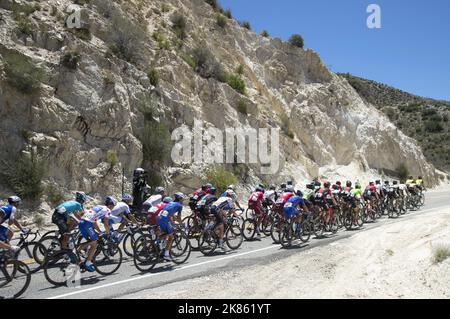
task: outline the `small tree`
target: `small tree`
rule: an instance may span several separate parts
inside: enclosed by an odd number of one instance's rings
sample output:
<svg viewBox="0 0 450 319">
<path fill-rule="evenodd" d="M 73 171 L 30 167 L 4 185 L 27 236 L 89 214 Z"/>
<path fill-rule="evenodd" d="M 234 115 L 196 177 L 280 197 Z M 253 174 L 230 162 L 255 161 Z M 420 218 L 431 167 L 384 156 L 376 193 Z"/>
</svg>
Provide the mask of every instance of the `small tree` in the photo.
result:
<svg viewBox="0 0 450 319">
<path fill-rule="evenodd" d="M 235 90 L 241 94 L 245 95 L 246 93 L 246 86 L 244 80 L 240 77 L 236 75 L 232 74 L 227 77 L 227 84 L 229 85 Z"/>
<path fill-rule="evenodd" d="M 289 42 L 290 45 L 295 46 L 301 48 L 305 47 L 304 46 L 304 40 L 302 36 L 298 34 L 295 34 L 291 36 L 288 42 Z"/>
<path fill-rule="evenodd" d="M 402 164 L 399 165 L 396 170 L 397 171 L 397 175 L 399 178 L 401 182 L 405 182 L 407 178 L 409 175 L 409 171 L 406 165 L 402 163 Z"/>
<path fill-rule="evenodd" d="M 221 166 L 213 166 L 209 168 L 208 168 L 206 172 L 206 176 L 207 180 L 211 183 L 218 189 L 219 193 L 220 193 L 226 190 L 228 186 L 233 184 L 237 184 L 238 181 L 235 175 Z"/>
<path fill-rule="evenodd" d="M 172 27 L 175 33 L 179 39 L 184 40 L 186 37 L 186 32 L 187 22 L 186 18 L 182 15 L 178 13 L 177 13 L 172 16 L 171 22 L 172 20 Z"/>
<path fill-rule="evenodd" d="M 23 93 L 31 93 L 35 91 L 39 88 L 42 81 L 44 77 L 44 73 L 41 68 L 35 65 L 29 58 L 18 53 L 13 53 L 5 55 L 4 60 L 5 61 L 4 68 L 6 78 L 9 84 L 17 89 Z"/>
<path fill-rule="evenodd" d="M 158 71 L 154 68 L 151 67 L 147 69 L 147 75 L 150 81 L 150 82 L 153 86 L 157 86 L 159 83 L 159 75 Z"/>
<path fill-rule="evenodd" d="M 81 56 L 79 52 L 75 51 L 68 51 L 62 56 L 61 60 L 61 64 L 67 68 L 73 70 L 77 69 L 78 65 L 78 64 L 81 60 Z"/>
<path fill-rule="evenodd" d="M 218 26 L 222 28 L 225 28 L 227 24 L 227 21 L 225 16 L 219 13 L 216 16 L 216 21 Z"/>
<path fill-rule="evenodd" d="M 265 37 L 269 37 L 270 36 L 267 30 L 263 30 L 261 33 L 261 36 Z"/>
<path fill-rule="evenodd" d="M 253 29 L 251 27 L 251 26 L 250 22 L 246 21 L 244 21 L 241 23 L 242 27 L 243 27 L 249 30 Z"/>
</svg>

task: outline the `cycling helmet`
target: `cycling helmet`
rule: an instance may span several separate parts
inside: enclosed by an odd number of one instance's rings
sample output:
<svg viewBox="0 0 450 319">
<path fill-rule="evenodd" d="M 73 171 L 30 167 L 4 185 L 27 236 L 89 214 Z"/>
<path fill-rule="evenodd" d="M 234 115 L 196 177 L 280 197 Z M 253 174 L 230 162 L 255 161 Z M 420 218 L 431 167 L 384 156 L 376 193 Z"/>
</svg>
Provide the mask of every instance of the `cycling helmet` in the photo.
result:
<svg viewBox="0 0 450 319">
<path fill-rule="evenodd" d="M 361 189 L 361 184 L 358 182 L 356 182 L 355 187 L 357 189 Z"/>
<path fill-rule="evenodd" d="M 385 181 L 384 183 L 385 185 L 389 185 L 391 183 L 389 181 Z"/>
<path fill-rule="evenodd" d="M 303 193 L 299 190 L 297 190 L 295 194 L 300 197 L 303 197 Z"/>
<path fill-rule="evenodd" d="M 145 174 L 145 170 L 142 168 L 136 168 L 134 171 L 133 175 L 135 176 L 133 177 L 139 177 Z"/>
<path fill-rule="evenodd" d="M 306 188 L 309 189 L 313 190 L 314 188 L 314 184 L 308 184 L 307 183 Z"/>
<path fill-rule="evenodd" d="M 81 203 L 81 204 L 86 202 L 87 198 L 86 194 L 83 192 L 76 192 L 76 196 L 75 200 L 80 203 Z"/>
<path fill-rule="evenodd" d="M 346 184 L 347 187 L 352 187 L 352 182 L 351 181 L 347 181 Z"/>
<path fill-rule="evenodd" d="M 380 186 L 381 182 L 380 180 L 376 180 L 375 182 L 378 186 L 379 184 Z"/>
<path fill-rule="evenodd" d="M 292 192 L 292 194 L 295 190 L 294 186 L 292 185 L 287 185 L 285 191 L 288 192 Z"/>
<path fill-rule="evenodd" d="M 179 192 L 178 192 L 174 194 L 174 197 L 175 201 L 180 201 L 184 199 L 185 197 L 185 195 L 183 193 Z"/>
<path fill-rule="evenodd" d="M 230 197 L 234 199 L 235 201 L 237 197 L 237 196 L 235 192 L 232 190 L 227 190 L 226 193 L 227 197 Z"/>
<path fill-rule="evenodd" d="M 343 184 L 339 181 L 338 180 L 335 184 L 339 186 L 340 186 Z"/>
<path fill-rule="evenodd" d="M 331 183 L 327 181 L 328 182 L 324 182 L 324 188 L 328 189 L 329 188 L 331 187 Z"/>
<path fill-rule="evenodd" d="M 214 187 L 211 187 L 209 190 L 209 194 L 215 195 L 217 191 L 218 190 Z"/>
<path fill-rule="evenodd" d="M 271 190 L 276 190 L 276 186 L 272 184 L 269 186 L 270 191 Z"/>
<path fill-rule="evenodd" d="M 107 198 L 106 196 L 105 202 L 105 206 L 115 206 L 117 204 L 117 200 L 113 197 L 112 196 L 108 196 Z"/>
<path fill-rule="evenodd" d="M 287 185 L 293 185 L 293 181 L 287 181 Z"/>
<path fill-rule="evenodd" d="M 174 200 L 170 197 L 165 197 L 163 200 L 164 203 L 169 203 L 173 201 Z"/>
<path fill-rule="evenodd" d="M 8 198 L 8 202 L 10 205 L 19 204 L 21 202 L 21 198 L 17 196 L 12 196 Z"/>
<path fill-rule="evenodd" d="M 123 194 L 122 197 L 122 202 L 129 203 L 131 203 L 133 201 L 133 197 L 131 195 L 127 194 Z"/>
<path fill-rule="evenodd" d="M 260 187 L 262 186 L 258 186 L 255 188 L 255 192 L 264 192 L 264 188 Z"/>
<path fill-rule="evenodd" d="M 317 187 L 321 187 L 322 186 L 321 182 L 317 181 L 314 181 L 314 186 Z"/>
<path fill-rule="evenodd" d="M 284 183 L 283 182 L 280 186 L 281 189 L 286 189 L 286 184 Z"/>
<path fill-rule="evenodd" d="M 339 186 L 335 184 L 335 185 L 332 186 L 332 189 L 335 190 L 339 190 Z"/>
<path fill-rule="evenodd" d="M 423 179 L 422 176 L 419 176 L 418 179 L 421 180 Z"/>
<path fill-rule="evenodd" d="M 227 190 L 233 190 L 234 191 L 235 190 L 235 186 L 233 185 L 229 185 L 227 188 Z"/>
<path fill-rule="evenodd" d="M 163 187 L 157 187 L 155 190 L 155 194 L 164 194 L 165 192 L 165 188 Z"/>
<path fill-rule="evenodd" d="M 374 186 L 375 184 L 372 180 L 369 184 L 370 186 Z"/>
<path fill-rule="evenodd" d="M 398 181 L 394 181 L 393 184 L 394 185 L 398 185 Z"/>
</svg>

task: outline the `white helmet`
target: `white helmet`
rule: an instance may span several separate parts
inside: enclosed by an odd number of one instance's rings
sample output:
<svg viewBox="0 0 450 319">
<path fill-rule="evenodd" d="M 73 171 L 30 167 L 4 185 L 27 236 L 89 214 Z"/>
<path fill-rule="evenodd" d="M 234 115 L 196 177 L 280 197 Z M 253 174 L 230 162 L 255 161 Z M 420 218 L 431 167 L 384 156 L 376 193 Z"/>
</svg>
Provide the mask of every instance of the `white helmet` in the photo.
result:
<svg viewBox="0 0 450 319">
<path fill-rule="evenodd" d="M 233 190 L 229 189 L 226 191 L 227 196 L 233 198 L 233 200 L 236 200 L 237 199 L 237 195 L 236 194 Z"/>
<path fill-rule="evenodd" d="M 287 185 L 286 189 L 284 190 L 287 192 L 294 192 L 295 190 L 294 186 L 292 185 Z"/>
</svg>

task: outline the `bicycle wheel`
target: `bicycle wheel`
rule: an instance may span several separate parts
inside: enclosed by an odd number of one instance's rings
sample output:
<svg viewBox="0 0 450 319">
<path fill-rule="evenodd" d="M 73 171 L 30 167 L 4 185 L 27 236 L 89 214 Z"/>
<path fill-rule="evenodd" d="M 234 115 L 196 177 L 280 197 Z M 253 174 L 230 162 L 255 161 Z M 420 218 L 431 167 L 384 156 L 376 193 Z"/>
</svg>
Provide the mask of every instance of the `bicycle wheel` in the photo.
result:
<svg viewBox="0 0 450 319">
<path fill-rule="evenodd" d="M 318 215 L 313 221 L 313 232 L 316 238 L 322 238 L 326 227 L 322 219 Z"/>
<path fill-rule="evenodd" d="M 136 240 L 134 249 L 133 260 L 135 266 L 139 271 L 143 272 L 147 272 L 153 269 L 156 265 L 159 259 L 159 254 L 160 252 L 153 239 L 149 235 L 145 235 Z"/>
<path fill-rule="evenodd" d="M 353 217 L 351 212 L 346 212 L 345 215 L 344 222 L 344 226 L 346 229 L 347 230 L 351 230 L 353 226 Z"/>
<path fill-rule="evenodd" d="M 244 237 L 243 234 L 243 229 L 240 227 L 236 225 L 233 224 L 228 226 L 225 232 L 225 241 L 228 247 L 233 250 L 236 250 L 242 245 Z"/>
<path fill-rule="evenodd" d="M 132 234 L 127 233 L 124 237 L 123 239 L 122 246 L 123 250 L 127 256 L 132 257 L 133 255 L 133 247 L 137 238 L 138 238 L 143 234 L 139 231 Z"/>
<path fill-rule="evenodd" d="M 200 252 L 204 255 L 208 256 L 213 254 L 217 247 L 218 243 L 217 244 L 217 239 L 215 235 L 213 230 L 205 230 L 207 231 L 203 231 L 199 239 L 199 246 Z"/>
<path fill-rule="evenodd" d="M 245 239 L 245 240 L 249 241 L 254 239 L 256 232 L 256 221 L 252 218 L 248 218 L 244 221 L 243 226 L 243 235 Z"/>
<path fill-rule="evenodd" d="M 26 243 L 22 245 L 21 249 L 17 252 L 16 257 L 17 260 L 21 261 L 27 265 L 31 273 L 35 273 L 41 269 L 44 263 L 45 255 L 46 255 L 46 251 L 45 247 L 41 244 L 37 242 L 29 242 L 31 243 Z"/>
<path fill-rule="evenodd" d="M 45 249 L 45 256 L 49 256 L 55 254 L 53 253 L 61 251 L 61 244 L 59 238 L 56 236 L 49 236 L 45 237 L 42 237 L 39 241 L 39 242 Z"/>
<path fill-rule="evenodd" d="M 279 244 L 280 233 L 282 225 L 282 223 L 280 220 L 275 222 L 271 225 L 270 231 L 270 235 L 272 239 L 275 244 Z"/>
<path fill-rule="evenodd" d="M 120 267 L 122 263 L 123 259 L 122 252 L 119 246 L 115 243 L 109 242 L 105 244 L 100 244 L 97 246 L 97 250 L 94 256 L 93 260 L 93 264 L 96 270 L 99 274 L 104 276 L 111 275 L 117 271 Z"/>
<path fill-rule="evenodd" d="M 271 230 L 272 222 L 269 218 L 265 218 L 261 224 L 262 232 L 267 237 L 271 235 Z"/>
<path fill-rule="evenodd" d="M 311 234 L 311 226 L 309 221 L 305 221 L 300 227 L 299 233 L 295 235 L 304 243 L 308 242 L 310 238 Z"/>
<path fill-rule="evenodd" d="M 337 217 L 334 215 L 330 221 L 329 225 L 329 229 L 332 234 L 336 234 L 337 233 L 339 229 Z"/>
<path fill-rule="evenodd" d="M 44 275 L 47 281 L 53 285 L 57 286 L 61 286 L 65 285 L 70 282 L 73 283 L 80 274 L 79 264 L 78 266 L 79 260 L 75 253 L 67 250 L 63 250 L 55 253 L 47 257 L 43 267 L 44 271 Z"/>
<path fill-rule="evenodd" d="M 254 216 L 254 212 L 253 209 L 247 208 L 247 210 L 245 212 L 245 219 L 249 219 L 253 217 Z"/>
<path fill-rule="evenodd" d="M 170 256 L 172 260 L 175 264 L 182 264 L 186 262 L 191 254 L 191 250 L 190 241 L 186 234 L 182 230 L 176 229 L 173 234 L 174 238 L 172 244 L 170 252 Z"/>
<path fill-rule="evenodd" d="M 280 237 L 279 240 L 280 243 L 283 248 L 287 248 L 291 247 L 293 239 L 293 224 L 290 222 L 288 222 L 282 229 L 279 234 Z"/>
<path fill-rule="evenodd" d="M 15 299 L 19 297 L 26 291 L 29 286 L 31 278 L 31 273 L 29 269 L 26 264 L 21 261 L 17 260 L 8 260 L 3 263 L 0 267 L 0 299 Z"/>
</svg>

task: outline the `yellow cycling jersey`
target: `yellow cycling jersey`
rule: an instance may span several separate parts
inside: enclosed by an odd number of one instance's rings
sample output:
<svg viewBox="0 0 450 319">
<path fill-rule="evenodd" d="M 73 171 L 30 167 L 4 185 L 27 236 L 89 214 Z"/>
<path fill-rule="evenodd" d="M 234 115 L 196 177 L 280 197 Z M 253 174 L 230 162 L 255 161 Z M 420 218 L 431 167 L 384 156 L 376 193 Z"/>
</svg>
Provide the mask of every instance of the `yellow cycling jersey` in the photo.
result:
<svg viewBox="0 0 450 319">
<path fill-rule="evenodd" d="M 407 185 L 411 186 L 415 186 L 416 184 L 414 180 L 408 180 L 404 183 Z"/>
<path fill-rule="evenodd" d="M 416 185 L 422 186 L 423 184 L 423 180 L 422 179 L 418 179 L 415 181 Z"/>
</svg>

